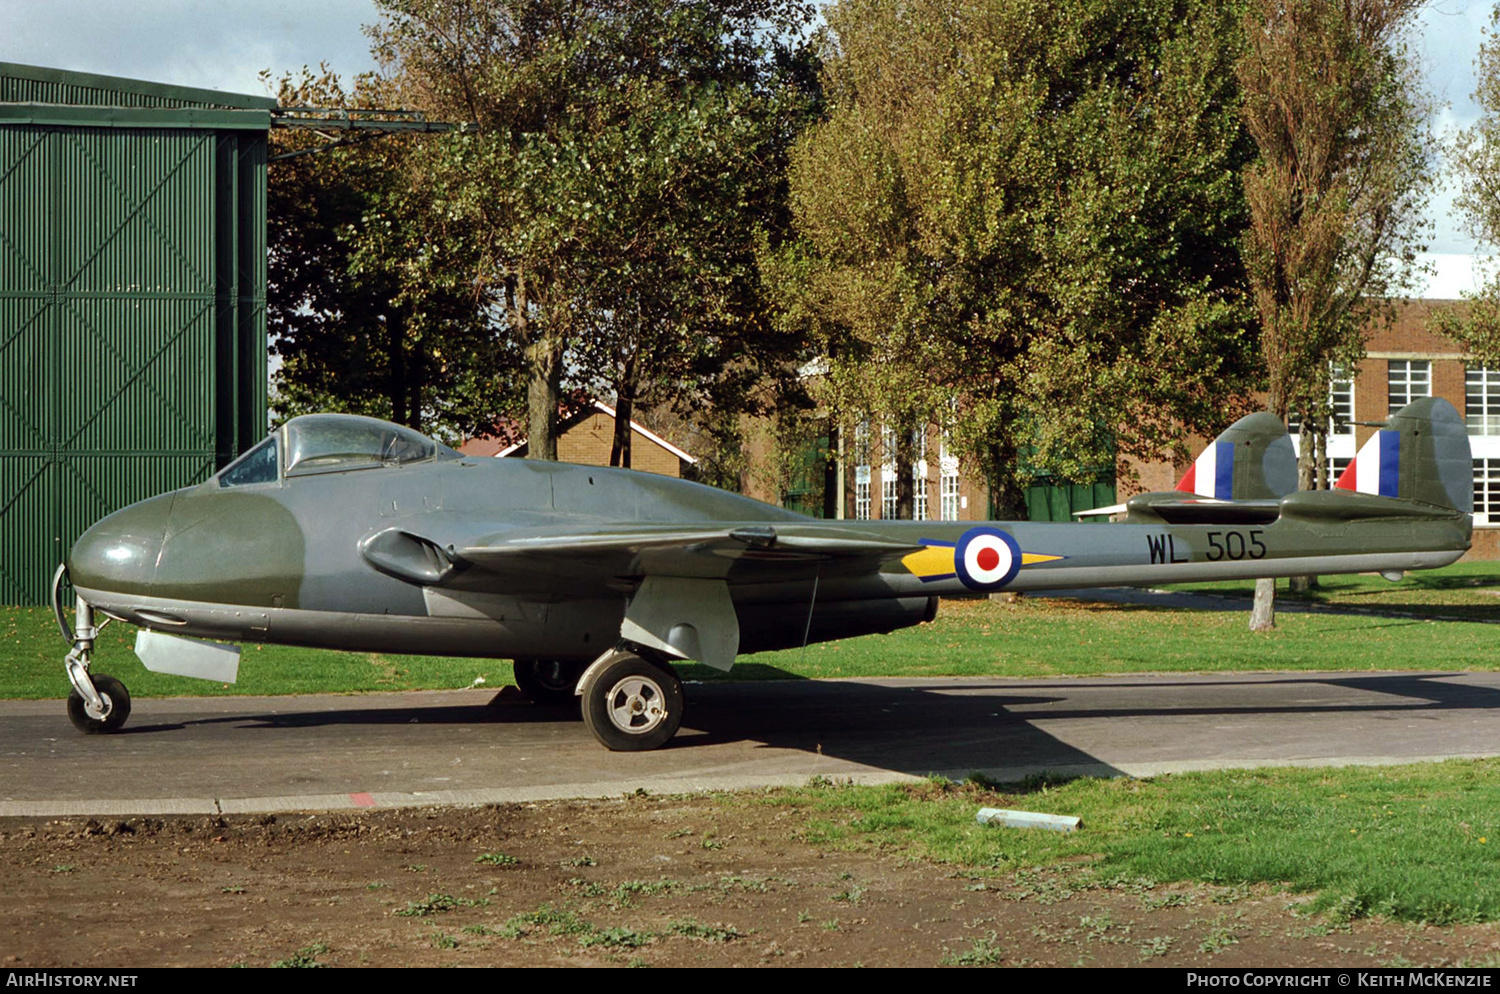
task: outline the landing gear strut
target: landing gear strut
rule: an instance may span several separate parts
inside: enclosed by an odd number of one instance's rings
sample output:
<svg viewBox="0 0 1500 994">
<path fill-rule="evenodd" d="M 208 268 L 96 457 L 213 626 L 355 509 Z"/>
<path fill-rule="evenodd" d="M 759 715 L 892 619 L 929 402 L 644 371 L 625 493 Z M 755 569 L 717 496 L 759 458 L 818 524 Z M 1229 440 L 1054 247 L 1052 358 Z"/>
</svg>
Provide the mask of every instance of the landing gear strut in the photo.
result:
<svg viewBox="0 0 1500 994">
<path fill-rule="evenodd" d="M 66 579 L 66 565 L 58 568 L 53 580 L 52 605 L 59 630 L 71 648 L 65 659 L 65 668 L 73 689 L 67 703 L 69 718 L 75 728 L 86 734 L 112 733 L 119 730 L 127 721 L 131 708 L 130 697 L 123 683 L 109 675 L 89 673 L 95 639 L 105 625 L 95 626 L 92 606 L 80 596 L 75 595 L 76 629 L 69 626 L 63 608 L 63 585 Z"/>
</svg>

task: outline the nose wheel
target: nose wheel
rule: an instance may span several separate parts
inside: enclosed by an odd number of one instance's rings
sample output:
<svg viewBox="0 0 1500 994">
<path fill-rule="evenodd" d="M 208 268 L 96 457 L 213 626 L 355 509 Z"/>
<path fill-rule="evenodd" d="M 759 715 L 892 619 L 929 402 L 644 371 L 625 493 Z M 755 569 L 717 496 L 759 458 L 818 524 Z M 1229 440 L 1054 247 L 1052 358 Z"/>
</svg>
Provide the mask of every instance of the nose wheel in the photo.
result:
<svg viewBox="0 0 1500 994">
<path fill-rule="evenodd" d="M 74 727 L 85 734 L 102 734 L 115 732 L 125 724 L 131 709 L 131 700 L 123 683 L 112 676 L 97 674 L 91 677 L 98 704 L 91 703 L 77 689 L 70 693 L 67 703 L 68 716 Z"/>
<path fill-rule="evenodd" d="M 625 649 L 616 649 L 604 655 L 585 671 L 580 687 L 583 722 L 600 742 L 612 751 L 643 751 L 658 748 L 673 737 L 681 724 L 684 700 L 681 682 L 669 665 L 655 663 Z"/>
<path fill-rule="evenodd" d="M 130 697 L 123 683 L 112 676 L 90 673 L 91 658 L 95 640 L 102 626 L 94 627 L 93 608 L 80 596 L 75 596 L 75 627 L 69 625 L 63 608 L 64 588 L 67 581 L 66 565 L 58 568 L 53 580 L 52 605 L 61 634 L 71 647 L 65 659 L 65 667 L 72 690 L 67 702 L 69 719 L 76 729 L 86 734 L 112 733 L 120 729 L 128 719 L 131 709 Z"/>
</svg>

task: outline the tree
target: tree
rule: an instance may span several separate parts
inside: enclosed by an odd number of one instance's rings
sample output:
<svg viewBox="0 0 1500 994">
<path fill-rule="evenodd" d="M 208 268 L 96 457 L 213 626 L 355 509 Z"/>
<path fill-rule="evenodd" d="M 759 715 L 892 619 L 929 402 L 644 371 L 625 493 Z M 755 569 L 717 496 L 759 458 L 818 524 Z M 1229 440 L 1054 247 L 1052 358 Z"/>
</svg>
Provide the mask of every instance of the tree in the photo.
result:
<svg viewBox="0 0 1500 994">
<path fill-rule="evenodd" d="M 1476 59 L 1477 88 L 1474 95 L 1482 114 L 1476 123 L 1456 136 L 1451 157 L 1462 186 L 1457 201 L 1468 232 L 1482 243 L 1500 246 L 1500 39 L 1500 6 L 1492 12 L 1492 25 Z M 1441 318 L 1443 332 L 1463 344 L 1476 360 L 1487 365 L 1500 365 L 1500 273 L 1491 272 L 1476 291 L 1464 293 L 1468 306 L 1464 312 L 1446 311 Z"/>
<path fill-rule="evenodd" d="M 914 424 L 950 423 L 960 452 L 985 473 L 998 514 L 1021 517 L 1027 474 L 1044 471 L 1079 480 L 1117 455 L 1157 453 L 1178 443 L 1185 429 L 1206 429 L 1221 418 L 1226 398 L 1244 397 L 1254 357 L 1237 248 L 1246 212 L 1236 177 L 1252 151 L 1236 113 L 1237 21 L 1213 2 L 1161 2 L 1125 6 L 1094 0 L 1043 3 L 1030 0 L 844 0 L 826 9 L 825 80 L 830 115 L 797 145 L 790 181 L 799 240 L 777 252 L 772 268 L 783 320 L 806 330 L 830 358 L 834 395 L 846 410 L 869 410 L 897 427 L 898 446 Z"/>
<path fill-rule="evenodd" d="M 1238 65 L 1245 121 L 1259 152 L 1243 176 L 1251 222 L 1243 250 L 1259 315 L 1271 410 L 1285 419 L 1290 412 L 1300 416 L 1303 443 L 1299 455 L 1299 485 L 1305 489 L 1326 487 L 1326 432 L 1330 417 L 1330 374 L 1335 364 L 1352 368 L 1364 355 L 1364 335 L 1374 321 L 1390 319 L 1390 298 L 1410 283 L 1423 231 L 1421 212 L 1429 187 L 1431 147 L 1414 71 L 1402 44 L 1420 4 L 1414 0 L 1251 0 L 1244 15 L 1246 50 Z M 1258 581 L 1251 629 L 1272 628 L 1272 581 Z"/>
<path fill-rule="evenodd" d="M 554 459 L 558 394 L 565 375 L 612 382 L 623 406 L 622 424 L 642 385 L 675 378 L 708 354 L 725 361 L 711 334 L 717 324 L 742 324 L 749 238 L 777 172 L 773 150 L 786 124 L 777 90 L 787 53 L 779 44 L 809 16 L 809 7 L 791 0 L 748 0 L 711 4 L 669 0 L 381 0 L 387 19 L 376 31 L 377 49 L 404 91 L 432 111 L 473 122 L 474 130 L 439 146 L 431 165 L 447 236 L 461 240 L 476 260 L 474 282 L 496 302 L 510 338 L 525 354 L 531 456 Z"/>
<path fill-rule="evenodd" d="M 325 140 L 303 132 L 277 131 L 273 137 L 273 153 L 309 152 L 270 163 L 268 216 L 269 256 L 267 313 L 275 351 L 282 359 L 275 375 L 274 411 L 278 417 L 329 409 L 372 415 L 432 432 L 454 443 L 504 413 L 505 379 L 516 366 L 479 298 L 448 274 L 449 267 L 418 237 L 432 208 L 414 146 L 425 137 L 381 137 L 357 146 L 310 151 Z M 317 76 L 305 72 L 299 77 L 284 77 L 279 86 L 282 105 L 360 108 L 391 106 L 391 94 L 377 79 L 362 79 L 351 93 L 328 71 Z"/>
</svg>

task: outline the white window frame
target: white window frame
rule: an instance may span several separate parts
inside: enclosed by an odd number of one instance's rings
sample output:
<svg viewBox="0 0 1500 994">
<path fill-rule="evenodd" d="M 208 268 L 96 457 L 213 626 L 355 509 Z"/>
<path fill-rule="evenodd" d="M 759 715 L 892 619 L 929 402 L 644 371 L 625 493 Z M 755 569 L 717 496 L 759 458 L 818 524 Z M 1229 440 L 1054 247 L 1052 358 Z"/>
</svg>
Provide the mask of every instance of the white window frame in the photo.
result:
<svg viewBox="0 0 1500 994">
<path fill-rule="evenodd" d="M 1473 515 L 1475 524 L 1500 524 L 1500 451 L 1493 455 L 1477 456 L 1473 459 L 1474 501 Z"/>
<path fill-rule="evenodd" d="M 866 420 L 856 424 L 854 444 L 856 464 L 855 469 L 855 495 L 854 518 L 858 520 L 869 520 L 871 516 L 871 499 L 870 426 Z"/>
<path fill-rule="evenodd" d="M 1500 436 L 1500 368 L 1465 364 L 1465 419 L 1468 435 L 1477 437 Z"/>
<path fill-rule="evenodd" d="M 1415 400 L 1431 396 L 1432 373 L 1430 360 L 1388 360 L 1387 384 L 1388 388 L 1388 415 L 1397 413 L 1400 409 Z"/>
<path fill-rule="evenodd" d="M 913 502 L 913 520 L 929 520 L 929 507 L 928 478 L 926 427 L 922 425 L 913 432 L 913 446 L 915 455 L 912 467 Z"/>
<path fill-rule="evenodd" d="M 960 479 L 958 459 L 948 449 L 946 441 L 940 447 L 939 466 L 940 464 L 939 513 L 940 520 L 951 521 L 960 520 Z"/>
</svg>

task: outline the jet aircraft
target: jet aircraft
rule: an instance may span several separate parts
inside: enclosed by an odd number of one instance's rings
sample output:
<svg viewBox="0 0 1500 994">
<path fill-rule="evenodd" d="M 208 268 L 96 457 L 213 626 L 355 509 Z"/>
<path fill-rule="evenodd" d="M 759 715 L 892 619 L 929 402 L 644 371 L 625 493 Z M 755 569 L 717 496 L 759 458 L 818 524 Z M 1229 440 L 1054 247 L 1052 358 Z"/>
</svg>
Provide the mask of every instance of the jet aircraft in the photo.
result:
<svg viewBox="0 0 1500 994">
<path fill-rule="evenodd" d="M 739 654 L 895 630 L 933 619 L 941 596 L 1235 578 L 1425 569 L 1453 563 L 1468 548 L 1471 534 L 1470 452 L 1464 423 L 1448 402 L 1427 398 L 1402 409 L 1364 447 L 1334 490 L 1296 492 L 1292 442 L 1278 418 L 1264 413 L 1243 418 L 1207 447 L 1175 491 L 1136 495 L 1115 524 L 820 520 L 694 483 L 637 472 L 536 461 L 467 457 L 404 427 L 362 417 L 323 414 L 294 418 L 208 481 L 132 505 L 99 521 L 77 541 L 54 581 L 54 611 L 69 643 L 70 718 L 82 732 L 115 732 L 129 716 L 130 697 L 120 680 L 90 671 L 99 615 L 139 626 L 137 653 L 149 668 L 223 680 L 237 673 L 237 649 L 199 640 L 253 641 L 341 649 L 512 658 L 519 687 L 536 702 L 557 703 L 580 697 L 584 723 L 603 745 L 614 750 L 651 750 L 671 740 L 683 718 L 684 694 L 672 663 L 690 659 L 727 671 Z M 64 614 L 64 579 L 75 587 L 75 629 Z"/>
</svg>

